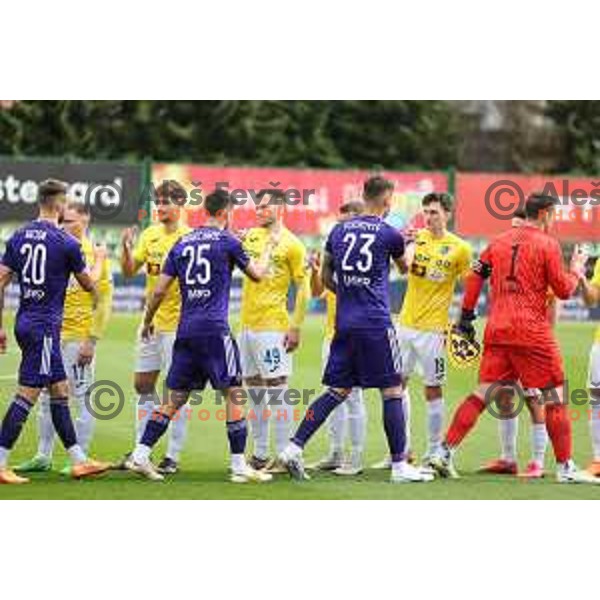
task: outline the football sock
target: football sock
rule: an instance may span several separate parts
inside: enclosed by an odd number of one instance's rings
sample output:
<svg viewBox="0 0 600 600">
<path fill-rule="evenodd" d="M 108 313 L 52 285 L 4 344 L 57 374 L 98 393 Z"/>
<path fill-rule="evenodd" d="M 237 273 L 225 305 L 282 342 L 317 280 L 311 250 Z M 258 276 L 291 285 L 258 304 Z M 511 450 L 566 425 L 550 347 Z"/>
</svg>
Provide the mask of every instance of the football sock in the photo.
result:
<svg viewBox="0 0 600 600">
<path fill-rule="evenodd" d="M 591 412 L 590 427 L 592 444 L 593 452 L 593 456 L 594 460 L 600 461 L 600 405 L 596 404 L 591 406 Z"/>
<path fill-rule="evenodd" d="M 268 458 L 269 452 L 269 419 L 268 412 L 270 409 L 268 405 L 268 388 L 264 387 L 248 387 L 249 406 L 249 410 L 254 413 L 251 419 L 251 426 L 254 443 L 253 453 L 257 458 L 264 459 Z"/>
<path fill-rule="evenodd" d="M 75 426 L 78 442 L 82 449 L 87 453 L 91 440 L 95 424 L 95 419 L 88 409 L 85 402 L 85 394 L 76 396 L 76 400 L 79 410 L 78 416 L 75 422 Z"/>
<path fill-rule="evenodd" d="M 545 455 L 548 439 L 548 435 L 545 424 L 537 424 L 533 423 L 531 431 L 532 460 L 542 467 L 544 465 Z"/>
<path fill-rule="evenodd" d="M 445 404 L 443 398 L 439 398 L 426 402 L 429 441 L 427 455 L 431 456 L 437 453 L 441 446 L 442 441 L 445 412 Z"/>
<path fill-rule="evenodd" d="M 273 423 L 275 438 L 275 448 L 278 456 L 283 451 L 289 442 L 292 426 L 294 407 L 286 401 L 287 399 L 288 383 L 270 388 L 273 401 L 271 408 L 271 419 Z"/>
<path fill-rule="evenodd" d="M 557 464 L 561 464 L 566 462 L 571 458 L 572 450 L 571 446 L 572 440 L 571 423 L 568 416 L 567 407 L 563 404 L 548 404 L 546 407 L 546 426 L 549 438 L 552 444 Z"/>
<path fill-rule="evenodd" d="M 404 410 L 402 397 L 391 397 L 383 399 L 383 422 L 392 464 L 405 460 L 406 444 L 406 432 Z"/>
<path fill-rule="evenodd" d="M 361 456 L 364 450 L 366 434 L 367 416 L 363 395 L 363 390 L 359 388 L 353 388 L 345 404 L 347 405 L 348 421 L 353 456 Z"/>
<path fill-rule="evenodd" d="M 71 416 L 67 397 L 56 397 L 50 399 L 50 411 L 53 425 L 65 449 L 68 450 L 72 447 L 78 444 L 76 432 Z"/>
<path fill-rule="evenodd" d="M 330 443 L 330 454 L 339 454 L 343 452 L 346 423 L 348 412 L 346 403 L 342 403 L 332 412 L 328 420 L 328 424 Z"/>
<path fill-rule="evenodd" d="M 405 427 L 405 438 L 406 442 L 405 453 L 407 456 L 411 449 L 411 395 L 407 387 L 404 391 L 402 399 L 403 403 L 403 408 Z"/>
<path fill-rule="evenodd" d="M 2 422 L 0 430 L 0 447 L 6 450 L 3 462 L 0 462 L 0 467 L 5 466 L 8 451 L 12 449 L 21 432 L 24 425 L 29 415 L 33 405 L 25 398 L 17 394 L 14 398 L 9 407 Z"/>
<path fill-rule="evenodd" d="M 446 443 L 451 448 L 456 448 L 474 426 L 482 412 L 485 410 L 485 402 L 477 395 L 471 394 L 463 401 L 454 414 L 446 436 Z"/>
<path fill-rule="evenodd" d="M 300 448 L 304 448 L 307 442 L 325 421 L 332 411 L 343 402 L 345 398 L 333 390 L 328 389 L 310 405 L 301 423 L 291 441 Z"/>
<path fill-rule="evenodd" d="M 185 443 L 188 426 L 188 422 L 190 419 L 190 408 L 186 406 L 182 406 L 179 410 L 177 415 L 172 419 L 166 456 L 176 462 L 179 460 L 179 457 Z"/>
<path fill-rule="evenodd" d="M 511 462 L 516 462 L 516 452 L 518 428 L 518 416 L 506 419 L 499 419 L 499 429 L 501 445 L 501 459 Z"/>
<path fill-rule="evenodd" d="M 139 444 L 147 447 L 152 448 L 164 434 L 169 426 L 170 420 L 168 416 L 159 412 L 154 412 L 147 424 Z"/>
<path fill-rule="evenodd" d="M 149 421 L 154 411 L 159 409 L 158 397 L 154 394 L 141 394 L 136 401 L 135 406 L 136 441 L 139 443 Z"/>
<path fill-rule="evenodd" d="M 247 424 L 245 418 L 237 421 L 228 421 L 226 424 L 227 433 L 231 455 L 243 455 L 245 451 L 247 436 Z"/>
<path fill-rule="evenodd" d="M 50 409 L 50 400 L 48 395 L 44 392 L 41 396 L 39 401 L 38 418 L 38 423 L 39 435 L 37 455 L 50 459 L 53 453 L 54 441 L 56 432 L 52 420 Z"/>
</svg>

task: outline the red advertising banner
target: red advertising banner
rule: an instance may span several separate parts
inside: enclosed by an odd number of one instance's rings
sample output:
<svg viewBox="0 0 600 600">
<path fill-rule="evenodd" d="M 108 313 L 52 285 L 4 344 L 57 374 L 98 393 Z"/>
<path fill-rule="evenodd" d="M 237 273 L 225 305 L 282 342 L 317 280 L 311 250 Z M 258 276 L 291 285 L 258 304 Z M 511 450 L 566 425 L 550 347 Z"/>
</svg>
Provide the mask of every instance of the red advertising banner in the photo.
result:
<svg viewBox="0 0 600 600">
<path fill-rule="evenodd" d="M 596 182 L 590 179 L 559 176 L 471 173 L 458 173 L 456 177 L 456 229 L 458 234 L 468 237 L 486 238 L 504 231 L 509 225 L 514 212 L 531 192 L 543 192 L 558 198 L 553 233 L 563 241 L 600 241 L 600 179 Z"/>
<path fill-rule="evenodd" d="M 189 226 L 198 226 L 207 218 L 199 206 L 202 198 L 218 186 L 228 190 L 235 199 L 234 227 L 240 229 L 255 226 L 255 209 L 258 191 L 267 188 L 277 188 L 287 193 L 289 200 L 286 204 L 284 222 L 295 233 L 306 235 L 322 235 L 328 231 L 336 217 L 336 211 L 343 202 L 361 197 L 363 181 L 370 175 L 367 171 L 308 170 L 273 168 L 220 167 L 194 165 L 158 164 L 153 166 L 152 180 L 155 187 L 165 180 L 177 180 L 188 190 L 189 201 L 184 206 Z M 388 220 L 397 227 L 402 228 L 419 210 L 422 196 L 432 191 L 448 191 L 448 178 L 445 172 L 386 172 L 381 173 L 395 183 L 395 191 L 392 213 Z"/>
</svg>

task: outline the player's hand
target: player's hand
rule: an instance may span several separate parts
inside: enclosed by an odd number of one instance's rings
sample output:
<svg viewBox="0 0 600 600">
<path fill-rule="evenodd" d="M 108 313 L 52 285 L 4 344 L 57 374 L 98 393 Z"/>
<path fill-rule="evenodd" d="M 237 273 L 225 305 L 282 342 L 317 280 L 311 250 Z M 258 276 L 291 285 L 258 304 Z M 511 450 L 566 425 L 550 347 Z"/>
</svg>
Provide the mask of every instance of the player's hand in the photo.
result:
<svg viewBox="0 0 600 600">
<path fill-rule="evenodd" d="M 122 246 L 128 248 L 126 249 L 131 249 L 133 245 L 134 240 L 137 234 L 137 226 L 132 226 L 134 227 L 125 228 L 121 235 L 121 240 Z"/>
<path fill-rule="evenodd" d="M 244 242 L 246 237 L 248 233 L 248 229 L 240 229 L 238 230 L 231 230 L 231 233 L 236 237 L 242 242 Z"/>
<path fill-rule="evenodd" d="M 103 262 L 107 258 L 108 252 L 106 245 L 102 243 L 97 243 L 94 248 L 94 259 L 96 263 Z"/>
<path fill-rule="evenodd" d="M 300 340 L 300 330 L 296 328 L 291 328 L 285 334 L 283 343 L 285 349 L 287 353 L 291 353 L 299 346 Z"/>
<path fill-rule="evenodd" d="M 154 334 L 154 324 L 152 323 L 150 324 L 144 324 L 141 329 L 140 332 L 140 336 L 143 341 L 147 342 L 151 340 L 153 338 Z"/>
<path fill-rule="evenodd" d="M 6 353 L 7 347 L 7 336 L 4 330 L 0 328 L 0 354 L 2 354 Z"/>
<path fill-rule="evenodd" d="M 309 265 L 311 270 L 316 273 L 320 272 L 322 259 L 320 251 L 316 250 L 309 256 Z"/>
<path fill-rule="evenodd" d="M 474 311 L 462 309 L 460 320 L 454 325 L 454 329 L 470 341 L 474 340 L 476 336 L 476 331 L 473 322 L 476 317 Z"/>
<path fill-rule="evenodd" d="M 91 364 L 93 360 L 95 353 L 95 343 L 90 339 L 83 341 L 80 345 L 78 353 L 77 362 L 78 366 L 86 366 Z"/>
<path fill-rule="evenodd" d="M 405 241 L 405 243 L 411 243 L 415 241 L 416 236 L 419 231 L 419 229 L 413 226 L 408 226 L 407 228 L 402 231 L 403 236 Z"/>
<path fill-rule="evenodd" d="M 573 254 L 571 260 L 570 266 L 570 270 L 580 278 L 585 278 L 586 268 L 585 269 L 589 256 L 589 255 L 583 245 L 576 244 L 574 248 Z"/>
</svg>

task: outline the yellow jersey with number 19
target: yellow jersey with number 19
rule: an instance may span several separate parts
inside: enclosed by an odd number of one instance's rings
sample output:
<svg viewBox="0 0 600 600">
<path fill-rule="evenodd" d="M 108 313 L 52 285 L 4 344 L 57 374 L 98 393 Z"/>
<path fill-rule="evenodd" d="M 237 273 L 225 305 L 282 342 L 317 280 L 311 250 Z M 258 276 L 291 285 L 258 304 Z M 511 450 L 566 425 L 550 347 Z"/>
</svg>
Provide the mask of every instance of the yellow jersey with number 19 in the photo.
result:
<svg viewBox="0 0 600 600">
<path fill-rule="evenodd" d="M 409 270 L 407 289 L 399 319 L 400 325 L 419 330 L 442 332 L 446 329 L 449 318 L 449 311 L 456 283 L 470 268 L 472 257 L 472 249 L 468 243 L 450 232 L 439 238 L 434 237 L 428 229 L 423 229 L 417 233 L 415 240 L 415 255 Z"/>
<path fill-rule="evenodd" d="M 157 283 L 165 260 L 169 252 L 181 237 L 190 232 L 190 228 L 184 225 L 179 225 L 177 229 L 171 233 L 167 232 L 164 225 L 156 224 L 149 227 L 142 232 L 132 256 L 136 262 L 144 264 L 146 273 L 146 300 L 149 299 Z M 154 318 L 154 323 L 157 331 L 164 332 L 176 332 L 180 315 L 180 294 L 178 282 L 176 280 L 170 287 Z"/>
<path fill-rule="evenodd" d="M 241 327 L 255 331 L 287 331 L 291 325 L 287 307 L 288 293 L 291 282 L 295 283 L 299 291 L 307 285 L 306 252 L 304 245 L 295 235 L 286 228 L 282 228 L 280 239 L 273 251 L 268 274 L 259 282 L 254 282 L 247 278 L 243 280 L 241 311 Z M 244 247 L 253 260 L 259 260 L 264 252 L 267 242 L 271 235 L 268 229 L 263 227 L 249 229 L 244 241 Z"/>
<path fill-rule="evenodd" d="M 600 256 L 596 261 L 593 276 L 591 282 L 591 284 L 600 289 Z M 595 338 L 595 343 L 600 343 L 600 326 L 596 329 Z"/>
</svg>

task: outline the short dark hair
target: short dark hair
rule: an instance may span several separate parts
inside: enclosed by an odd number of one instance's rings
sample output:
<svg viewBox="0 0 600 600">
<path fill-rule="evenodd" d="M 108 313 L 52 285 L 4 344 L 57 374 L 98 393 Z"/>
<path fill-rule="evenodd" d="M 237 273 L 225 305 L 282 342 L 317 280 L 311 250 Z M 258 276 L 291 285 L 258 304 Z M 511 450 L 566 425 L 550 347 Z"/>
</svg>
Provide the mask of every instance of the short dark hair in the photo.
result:
<svg viewBox="0 0 600 600">
<path fill-rule="evenodd" d="M 513 218 L 526 219 L 527 217 L 526 211 L 524 206 L 522 205 L 521 204 L 513 214 Z"/>
<path fill-rule="evenodd" d="M 164 180 L 156 189 L 156 198 L 168 198 L 172 200 L 183 200 L 187 199 L 187 191 L 177 180 Z"/>
<path fill-rule="evenodd" d="M 45 206 L 49 204 L 59 195 L 66 195 L 68 187 L 66 183 L 55 179 L 48 179 L 41 182 L 38 188 L 38 204 Z"/>
<path fill-rule="evenodd" d="M 363 189 L 363 197 L 366 202 L 370 202 L 378 200 L 386 192 L 394 189 L 394 183 L 386 179 L 382 176 L 372 176 L 364 182 Z"/>
<path fill-rule="evenodd" d="M 533 193 L 526 199 L 525 208 L 526 218 L 530 220 L 535 220 L 539 218 L 541 212 L 555 206 L 558 201 L 555 197 L 540 193 Z"/>
<path fill-rule="evenodd" d="M 222 211 L 227 209 L 231 203 L 231 199 L 229 193 L 223 189 L 217 189 L 209 195 L 207 195 L 204 201 L 204 208 L 206 209 L 210 216 L 217 216 Z"/>
<path fill-rule="evenodd" d="M 286 194 L 283 190 L 277 189 L 272 189 L 266 188 L 260 190 L 258 194 L 258 199 L 261 200 L 267 194 L 271 196 L 269 203 L 270 204 L 279 206 L 285 204 Z"/>
<path fill-rule="evenodd" d="M 360 200 L 351 200 L 346 202 L 345 202 L 340 206 L 339 210 L 340 214 L 346 215 L 347 214 L 361 214 L 364 210 L 364 202 Z"/>
<path fill-rule="evenodd" d="M 439 202 L 443 209 L 447 212 L 452 212 L 453 202 L 451 195 L 447 193 L 440 193 L 432 192 L 424 196 L 421 202 L 422 206 L 424 207 L 436 202 Z"/>
</svg>

